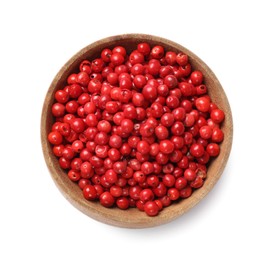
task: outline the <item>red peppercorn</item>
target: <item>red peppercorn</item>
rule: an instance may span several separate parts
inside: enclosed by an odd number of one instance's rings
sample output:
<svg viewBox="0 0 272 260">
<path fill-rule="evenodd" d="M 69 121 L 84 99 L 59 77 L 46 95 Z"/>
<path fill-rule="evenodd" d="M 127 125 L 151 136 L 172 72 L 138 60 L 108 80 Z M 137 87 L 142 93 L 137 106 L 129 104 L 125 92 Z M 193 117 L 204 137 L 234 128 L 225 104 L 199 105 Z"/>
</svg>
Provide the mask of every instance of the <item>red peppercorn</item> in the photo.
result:
<svg viewBox="0 0 272 260">
<path fill-rule="evenodd" d="M 185 66 L 188 62 L 188 56 L 185 54 L 181 52 L 179 53 L 177 53 L 176 58 L 176 62 L 181 66 Z"/>
<path fill-rule="evenodd" d="M 67 176 L 68 174 L 69 179 L 75 182 L 79 181 L 81 177 L 80 173 L 76 171 L 71 169 L 70 171 L 69 169 Z"/>
<path fill-rule="evenodd" d="M 131 133 L 133 131 L 134 127 L 133 121 L 129 119 L 123 119 L 121 122 L 121 131 L 127 134 Z"/>
<path fill-rule="evenodd" d="M 213 109 L 210 114 L 211 119 L 216 123 L 219 124 L 224 120 L 225 116 L 224 112 L 222 110 L 218 109 Z"/>
<path fill-rule="evenodd" d="M 151 49 L 150 56 L 155 59 L 159 59 L 163 57 L 164 53 L 164 48 L 162 46 L 158 45 L 156 46 L 155 46 Z"/>
<path fill-rule="evenodd" d="M 190 186 L 186 186 L 186 187 L 180 190 L 180 197 L 184 199 L 185 198 L 187 198 L 191 196 L 192 192 L 192 188 Z"/>
<path fill-rule="evenodd" d="M 122 54 L 115 52 L 117 53 L 112 53 L 112 54 L 110 58 L 111 63 L 115 66 L 117 66 L 123 64 L 125 60 L 124 56 Z"/>
<path fill-rule="evenodd" d="M 112 207 L 115 201 L 114 197 L 113 197 L 109 191 L 106 191 L 102 193 L 99 198 L 101 204 L 105 207 Z"/>
<path fill-rule="evenodd" d="M 164 140 L 162 141 L 161 141 L 159 145 L 160 145 L 160 151 L 165 154 L 169 154 L 173 152 L 174 150 L 174 144 L 169 140 Z"/>
<path fill-rule="evenodd" d="M 206 97 L 201 97 L 197 99 L 196 98 L 195 104 L 198 110 L 202 112 L 206 112 L 209 111 L 210 107 L 210 100 Z"/>
<path fill-rule="evenodd" d="M 149 201 L 145 203 L 144 206 L 144 210 L 148 216 L 156 216 L 159 212 L 159 208 L 157 204 L 153 201 Z"/>
<path fill-rule="evenodd" d="M 129 52 L 124 46 L 116 46 L 111 49 L 107 48 L 103 49 L 98 57 L 92 60 L 84 60 L 79 63 L 78 72 L 67 76 L 67 85 L 55 92 L 55 102 L 50 109 L 55 120 L 48 135 L 48 140 L 52 147 L 54 155 L 58 158 L 60 166 L 67 174 L 68 179 L 78 184 L 83 193 L 83 197 L 89 200 L 99 200 L 104 207 L 117 207 L 124 210 L 132 207 L 136 207 L 150 216 L 156 216 L 165 207 L 169 206 L 175 201 L 188 198 L 194 190 L 202 187 L 207 176 L 207 167 L 210 159 L 219 155 L 220 151 L 220 144 L 224 138 L 224 134 L 220 126 L 225 118 L 224 111 L 220 110 L 210 97 L 208 89 L 209 85 L 205 85 L 203 72 L 194 69 L 185 53 L 179 53 L 169 50 L 165 51 L 161 45 L 150 46 L 147 42 L 137 43 L 137 48 Z"/>
<path fill-rule="evenodd" d="M 213 129 L 211 140 L 214 142 L 218 143 L 222 142 L 224 138 L 224 134 L 222 130 L 220 128 L 216 127 Z"/>
<path fill-rule="evenodd" d="M 192 82 L 195 86 L 202 84 L 203 79 L 203 75 L 201 71 L 193 71 L 190 76 L 190 78 Z"/>
<path fill-rule="evenodd" d="M 175 188 L 178 188 L 176 189 L 181 190 L 187 186 L 187 179 L 184 178 L 184 177 L 180 177 L 176 179 L 175 184 Z"/>
<path fill-rule="evenodd" d="M 143 189 L 140 193 L 139 197 L 140 199 L 141 200 L 145 202 L 148 201 L 152 201 L 154 198 L 154 194 L 151 189 Z"/>
<path fill-rule="evenodd" d="M 148 142 L 143 140 L 141 141 L 139 141 L 137 145 L 137 151 L 142 154 L 148 154 L 150 150 L 150 146 Z"/>
<path fill-rule="evenodd" d="M 176 58 L 177 54 L 176 53 L 172 51 L 168 51 L 167 53 L 166 51 L 165 58 L 166 62 L 170 65 L 175 65 L 176 61 Z"/>
<path fill-rule="evenodd" d="M 85 125 L 84 121 L 80 118 L 74 118 L 71 122 L 70 127 L 71 125 L 71 129 L 75 131 L 76 133 L 80 133 L 84 131 L 85 127 Z"/>
<path fill-rule="evenodd" d="M 54 132 L 50 132 L 48 136 L 48 140 L 51 144 L 56 145 L 60 145 L 62 143 L 63 139 L 61 134 L 57 131 L 52 131 Z"/>
<path fill-rule="evenodd" d="M 58 90 L 55 94 L 55 99 L 56 99 L 58 103 L 62 103 L 62 104 L 66 103 L 69 99 L 69 93 L 63 90 Z"/>
<path fill-rule="evenodd" d="M 167 193 L 168 197 L 173 201 L 174 201 L 178 199 L 179 199 L 180 195 L 180 193 L 178 189 L 174 188 L 170 188 Z"/>
<path fill-rule="evenodd" d="M 65 106 L 63 104 L 59 103 L 54 103 L 56 104 L 53 104 L 52 108 L 52 112 L 53 116 L 57 117 L 61 117 L 64 116 L 65 110 Z"/>
<path fill-rule="evenodd" d="M 151 49 L 149 44 L 147 43 L 139 43 L 137 46 L 137 50 L 141 53 L 146 56 L 149 54 Z"/>
<path fill-rule="evenodd" d="M 116 202 L 117 207 L 123 210 L 124 210 L 128 209 L 130 204 L 128 199 L 125 197 L 121 197 L 117 199 Z"/>
<path fill-rule="evenodd" d="M 157 97 L 157 91 L 156 87 L 155 87 L 151 85 L 145 85 L 142 91 L 142 93 L 144 97 L 147 101 L 151 101 L 156 99 L 155 98 Z"/>
<path fill-rule="evenodd" d="M 71 160 L 67 159 L 63 158 L 65 157 L 60 157 L 59 160 L 59 164 L 61 168 L 65 169 L 69 169 L 70 168 Z"/>
<path fill-rule="evenodd" d="M 129 61 L 130 61 L 132 65 L 139 64 L 143 63 L 144 61 L 144 57 L 143 53 L 139 52 L 138 50 L 134 50 L 134 52 L 133 50 L 129 56 Z"/>
<path fill-rule="evenodd" d="M 97 192 L 93 185 L 87 184 L 89 185 L 85 185 L 85 187 L 83 189 L 83 196 L 88 200 L 95 200 L 97 197 Z"/>
<path fill-rule="evenodd" d="M 200 157 L 204 154 L 204 150 L 205 151 L 203 146 L 202 145 L 198 143 L 195 143 L 191 145 L 190 150 L 191 155 L 195 157 Z"/>
<path fill-rule="evenodd" d="M 141 166 L 141 170 L 145 175 L 149 175 L 149 174 L 153 173 L 154 169 L 153 163 L 149 162 L 145 161 L 147 162 L 143 162 Z"/>
<path fill-rule="evenodd" d="M 168 127 L 172 126 L 175 120 L 173 114 L 171 113 L 166 113 L 161 117 L 161 121 L 160 119 L 162 125 L 166 127 Z"/>
<path fill-rule="evenodd" d="M 206 148 L 207 153 L 211 156 L 215 157 L 219 155 L 220 151 L 220 146 L 216 143 L 209 143 Z"/>
<path fill-rule="evenodd" d="M 202 126 L 199 130 L 200 137 L 204 139 L 209 139 L 212 135 L 212 128 L 210 126 L 206 125 Z"/>
</svg>

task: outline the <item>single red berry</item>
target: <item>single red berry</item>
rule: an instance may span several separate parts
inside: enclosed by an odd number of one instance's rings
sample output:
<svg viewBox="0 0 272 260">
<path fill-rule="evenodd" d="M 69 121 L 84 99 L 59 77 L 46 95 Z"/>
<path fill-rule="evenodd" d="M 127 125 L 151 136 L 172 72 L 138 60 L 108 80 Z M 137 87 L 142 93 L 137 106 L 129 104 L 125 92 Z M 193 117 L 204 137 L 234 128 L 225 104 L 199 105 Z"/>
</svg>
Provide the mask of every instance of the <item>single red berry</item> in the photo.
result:
<svg viewBox="0 0 272 260">
<path fill-rule="evenodd" d="M 61 117 L 64 116 L 65 112 L 65 106 L 63 104 L 59 103 L 54 103 L 52 107 L 52 112 L 53 116 L 57 117 Z"/>
<path fill-rule="evenodd" d="M 149 175 L 146 180 L 148 185 L 153 188 L 157 187 L 158 186 L 160 181 L 159 182 L 159 178 L 155 175 Z"/>
<path fill-rule="evenodd" d="M 216 127 L 213 130 L 211 139 L 213 143 L 214 142 L 219 143 L 223 141 L 224 137 L 224 133 L 223 132 L 220 128 Z"/>
<path fill-rule="evenodd" d="M 146 175 L 141 171 L 135 171 L 133 174 L 133 179 L 138 183 L 142 183 L 146 181 Z"/>
<path fill-rule="evenodd" d="M 133 80 L 133 82 L 136 88 L 141 89 L 146 85 L 147 81 L 145 76 L 143 75 L 136 75 Z"/>
<path fill-rule="evenodd" d="M 209 143 L 206 148 L 207 153 L 211 156 L 214 157 L 218 156 L 220 152 L 220 146 L 216 143 Z"/>
<path fill-rule="evenodd" d="M 115 183 L 117 180 L 118 179 L 117 174 L 114 170 L 110 169 L 111 170 L 107 170 L 104 176 L 105 176 L 106 181 L 110 183 L 111 184 Z"/>
<path fill-rule="evenodd" d="M 198 95 L 202 95 L 207 93 L 207 89 L 206 85 L 202 84 L 198 86 L 196 86 L 196 94 Z"/>
<path fill-rule="evenodd" d="M 55 99 L 56 99 L 58 103 L 62 103 L 62 104 L 66 103 L 69 99 L 69 93 L 63 90 L 58 90 L 55 94 Z"/>
<path fill-rule="evenodd" d="M 139 52 L 138 50 L 134 50 L 134 52 L 133 50 L 129 56 L 129 61 L 130 61 L 132 65 L 139 64 L 143 63 L 144 61 L 144 57 L 143 53 Z"/>
<path fill-rule="evenodd" d="M 160 120 L 162 125 L 166 127 L 169 127 L 173 125 L 174 121 L 175 121 L 174 116 L 172 113 L 167 113 L 163 114 L 163 115 Z"/>
<path fill-rule="evenodd" d="M 51 132 L 50 132 L 48 136 L 48 140 L 51 144 L 56 145 L 60 145 L 62 143 L 63 139 L 61 134 L 57 131 L 53 131 Z"/>
<path fill-rule="evenodd" d="M 154 216 L 158 215 L 159 211 L 159 208 L 157 204 L 153 201 L 149 201 L 144 204 L 144 209 L 145 213 L 149 216 Z"/>
<path fill-rule="evenodd" d="M 129 134 L 133 131 L 134 127 L 133 121 L 130 119 L 123 119 L 121 122 L 121 131 L 125 133 L 125 134 Z"/>
<path fill-rule="evenodd" d="M 104 59 L 98 58 L 96 59 L 94 59 L 91 63 L 91 68 L 94 73 L 100 73 L 104 67 L 105 65 L 104 61 L 102 60 Z"/>
<path fill-rule="evenodd" d="M 175 200 L 179 199 L 180 195 L 180 191 L 178 189 L 174 188 L 170 188 L 167 192 L 167 196 L 172 200 L 170 201 L 177 201 Z"/>
<path fill-rule="evenodd" d="M 186 186 L 186 187 L 180 190 L 180 197 L 183 198 L 187 198 L 191 196 L 192 192 L 192 188 L 190 186 Z"/>
<path fill-rule="evenodd" d="M 141 166 L 141 171 L 146 175 L 148 175 L 154 172 L 154 168 L 153 163 L 149 162 L 143 162 Z"/>
<path fill-rule="evenodd" d="M 137 147 L 137 151 L 142 154 L 148 154 L 150 150 L 150 146 L 148 142 L 143 140 L 142 140 L 138 142 Z"/>
<path fill-rule="evenodd" d="M 124 197 L 119 197 L 118 199 L 117 197 L 116 203 L 117 207 L 123 210 L 124 210 L 128 209 L 130 204 L 129 205 L 129 201 L 128 198 Z"/>
<path fill-rule="evenodd" d="M 203 75 L 201 71 L 193 71 L 190 76 L 190 78 L 192 82 L 195 86 L 197 86 L 201 84 L 202 84 L 203 80 Z"/>
<path fill-rule="evenodd" d="M 176 179 L 175 184 L 175 188 L 178 188 L 176 189 L 181 190 L 187 186 L 187 179 L 183 177 L 180 177 Z"/>
<path fill-rule="evenodd" d="M 71 169 L 70 171 L 69 169 L 67 176 L 68 174 L 69 179 L 75 182 L 78 182 L 76 181 L 80 180 L 81 176 L 79 172 L 76 171 Z"/>
<path fill-rule="evenodd" d="M 173 187 L 175 183 L 176 179 L 175 178 L 172 174 L 166 174 L 164 175 L 162 180 L 164 185 L 167 187 Z"/>
<path fill-rule="evenodd" d="M 193 84 L 187 82 L 181 81 L 183 82 L 180 82 L 178 86 L 181 91 L 182 95 L 186 97 L 192 96 L 194 93 L 194 88 Z"/>
<path fill-rule="evenodd" d="M 73 84 L 69 86 L 68 89 L 69 96 L 72 98 L 76 98 L 75 99 L 79 97 L 82 93 L 83 92 L 82 87 L 82 86 L 78 84 Z M 87 85 L 89 81 L 89 76 L 87 74 L 88 80 Z"/>
<path fill-rule="evenodd" d="M 85 185 L 85 187 L 83 189 L 83 195 L 85 199 L 90 200 L 95 200 L 97 197 L 97 192 L 93 185 L 87 184 L 89 185 Z"/>
<path fill-rule="evenodd" d="M 66 159 L 70 160 L 73 159 L 73 158 L 75 154 L 75 153 L 71 146 L 69 145 L 65 145 L 67 146 L 63 148 L 62 152 L 62 156 Z"/>
<path fill-rule="evenodd" d="M 121 155 L 118 149 L 114 148 L 112 148 L 108 150 L 108 157 L 112 162 L 112 163 L 116 161 L 120 160 L 121 156 Z"/>
<path fill-rule="evenodd" d="M 218 109 L 213 109 L 210 114 L 211 119 L 216 123 L 219 124 L 224 120 L 225 116 L 224 112 L 222 110 Z"/>
<path fill-rule="evenodd" d="M 157 76 L 160 72 L 161 66 L 160 62 L 156 59 L 152 59 L 148 62 L 147 66 L 147 70 L 150 76 L 151 74 L 152 78 L 153 76 Z"/>
<path fill-rule="evenodd" d="M 160 147 L 160 151 L 165 154 L 171 154 L 174 150 L 174 146 L 173 142 L 172 142 L 169 140 L 162 140 L 159 145 Z"/>
<path fill-rule="evenodd" d="M 61 168 L 65 169 L 69 169 L 70 168 L 71 160 L 67 159 L 63 157 L 60 157 L 59 160 L 59 164 Z"/>
<path fill-rule="evenodd" d="M 177 87 L 178 83 L 178 82 L 177 78 L 173 75 L 167 75 L 166 77 L 165 75 L 163 82 L 168 88 L 172 90 L 173 89 Z"/>
<path fill-rule="evenodd" d="M 99 198 L 101 205 L 105 207 L 112 207 L 114 205 L 115 201 L 114 197 L 113 197 L 109 191 L 106 191 L 102 193 Z"/>
<path fill-rule="evenodd" d="M 183 132 L 184 134 L 185 128 L 185 127 L 183 123 L 178 121 L 174 123 L 171 127 L 171 133 L 175 136 L 182 136 Z"/>
<path fill-rule="evenodd" d="M 118 197 L 122 196 L 122 192 L 123 194 L 122 189 L 122 188 L 116 185 L 114 185 L 110 187 L 110 192 L 113 197 Z"/>
<path fill-rule="evenodd" d="M 141 199 L 140 198 L 140 193 L 142 190 L 143 189 L 139 186 L 133 186 L 129 188 L 129 195 L 132 199 L 137 200 Z"/>
<path fill-rule="evenodd" d="M 204 145 L 202 145 L 198 143 L 195 143 L 191 145 L 190 150 L 191 155 L 195 157 L 200 157 L 204 154 L 205 150 L 203 146 Z"/>
<path fill-rule="evenodd" d="M 184 172 L 184 178 L 188 181 L 193 181 L 196 177 L 196 171 L 190 169 L 186 169 Z"/>
<path fill-rule="evenodd" d="M 64 150 L 64 145 L 62 144 L 58 145 L 54 145 L 53 150 L 54 155 L 58 157 L 61 157 L 62 156 L 63 148 Z"/>
<path fill-rule="evenodd" d="M 150 54 L 151 58 L 155 59 L 159 59 L 163 57 L 164 53 L 164 48 L 162 46 L 158 45 L 154 46 L 151 50 Z"/>
<path fill-rule="evenodd" d="M 156 87 L 146 84 L 148 85 L 145 85 L 142 91 L 142 93 L 144 97 L 147 101 L 151 101 L 155 100 L 155 99 L 157 96 L 157 91 Z"/>
<path fill-rule="evenodd" d="M 206 125 L 202 126 L 199 130 L 199 133 L 200 137 L 204 139 L 208 139 L 211 138 L 212 134 L 212 128 L 210 126 Z"/>
<path fill-rule="evenodd" d="M 113 166 L 113 170 L 118 174 L 124 174 L 126 172 L 127 168 L 127 162 L 125 161 L 118 161 L 114 163 Z"/>
<path fill-rule="evenodd" d="M 140 200 L 144 201 L 144 202 L 148 201 L 152 201 L 154 198 L 154 194 L 151 189 L 147 188 L 149 189 L 144 189 L 141 191 L 139 196 Z"/>
<path fill-rule="evenodd" d="M 188 62 L 188 56 L 185 54 L 181 52 L 177 54 L 176 57 L 176 62 L 181 66 L 185 66 Z"/>
<path fill-rule="evenodd" d="M 73 130 L 77 133 L 79 133 L 83 132 L 85 128 L 85 124 L 83 120 L 80 118 L 76 118 L 72 119 L 72 120 L 70 125 L 72 130 Z"/>
<path fill-rule="evenodd" d="M 176 58 L 177 54 L 176 53 L 172 51 L 167 51 L 169 52 L 166 52 L 165 56 L 166 62 L 170 65 L 175 65 L 176 63 Z"/>
<path fill-rule="evenodd" d="M 124 63 L 125 59 L 123 55 L 119 53 L 112 53 L 112 54 L 110 58 L 111 63 L 115 66 L 118 66 Z"/>
<path fill-rule="evenodd" d="M 106 120 L 102 120 L 100 121 L 99 121 L 97 125 L 97 129 L 102 132 L 109 133 L 111 130 L 111 124 Z"/>
<path fill-rule="evenodd" d="M 199 111 L 204 112 L 208 112 L 210 108 L 210 100 L 206 97 L 205 96 L 203 97 L 197 98 L 195 102 L 196 107 Z"/>
<path fill-rule="evenodd" d="M 145 43 L 139 43 L 137 46 L 137 50 L 141 53 L 146 56 L 150 53 L 151 49 L 149 44 L 144 42 Z"/>
</svg>

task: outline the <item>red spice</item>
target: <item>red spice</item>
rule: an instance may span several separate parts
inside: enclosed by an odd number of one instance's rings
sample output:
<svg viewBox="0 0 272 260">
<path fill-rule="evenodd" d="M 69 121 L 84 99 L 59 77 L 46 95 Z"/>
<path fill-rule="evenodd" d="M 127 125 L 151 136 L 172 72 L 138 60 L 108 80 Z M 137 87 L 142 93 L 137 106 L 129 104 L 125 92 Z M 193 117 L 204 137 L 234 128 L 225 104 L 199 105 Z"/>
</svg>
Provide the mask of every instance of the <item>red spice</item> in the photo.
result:
<svg viewBox="0 0 272 260">
<path fill-rule="evenodd" d="M 48 140 L 52 145 L 54 155 L 58 157 L 60 166 L 67 172 L 68 178 L 77 183 L 87 200 L 98 200 L 105 207 L 116 207 L 125 210 L 131 207 L 136 207 L 150 216 L 156 216 L 163 208 L 171 205 L 173 201 L 177 201 L 188 198 L 194 191 L 203 186 L 207 173 L 207 168 L 211 159 L 219 155 L 220 151 L 220 144 L 224 138 L 224 134 L 220 128 L 220 124 L 224 121 L 225 114 L 211 99 L 208 94 L 208 88 L 205 84 L 205 77 L 202 72 L 193 69 L 186 54 L 170 51 L 166 52 L 162 46 L 150 46 L 147 42 L 138 44 L 136 49 L 128 53 L 124 46 L 117 46 L 112 49 L 104 49 L 99 57 L 93 60 L 82 60 L 78 68 L 78 72 L 67 76 L 67 85 L 55 92 L 55 102 L 52 107 L 52 114 L 56 119 L 48 136 Z"/>
</svg>

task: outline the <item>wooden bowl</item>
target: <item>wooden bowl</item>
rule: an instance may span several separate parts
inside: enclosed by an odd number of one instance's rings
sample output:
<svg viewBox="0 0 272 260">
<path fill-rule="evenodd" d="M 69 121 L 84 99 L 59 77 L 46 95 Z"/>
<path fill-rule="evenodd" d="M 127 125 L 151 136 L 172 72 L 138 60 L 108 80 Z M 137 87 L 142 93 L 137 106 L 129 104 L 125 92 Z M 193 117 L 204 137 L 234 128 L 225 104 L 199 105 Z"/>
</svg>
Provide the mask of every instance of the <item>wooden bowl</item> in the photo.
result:
<svg viewBox="0 0 272 260">
<path fill-rule="evenodd" d="M 156 226 L 169 222 L 181 216 L 203 199 L 214 186 L 220 177 L 226 164 L 231 150 L 232 142 L 233 130 L 231 110 L 225 93 L 218 80 L 212 71 L 203 61 L 190 51 L 182 46 L 176 43 L 166 39 L 149 35 L 139 34 L 126 34 L 106 38 L 93 43 L 82 49 L 69 60 L 61 69 L 55 77 L 46 95 L 44 102 L 41 119 L 41 139 L 44 157 L 51 175 L 57 186 L 67 200 L 78 209 L 85 214 L 99 221 L 116 226 L 131 228 L 144 228 Z M 177 52 L 181 51 L 187 54 L 193 68 L 202 71 L 205 77 L 205 84 L 207 85 L 209 94 L 214 102 L 225 112 L 225 120 L 222 126 L 225 136 L 224 140 L 221 144 L 221 153 L 216 159 L 212 161 L 208 169 L 207 178 L 201 188 L 193 192 L 192 196 L 163 209 L 157 217 L 149 217 L 144 213 L 134 208 L 127 210 L 121 210 L 117 208 L 106 208 L 102 206 L 97 202 L 91 202 L 84 199 L 82 193 L 78 185 L 69 180 L 64 170 L 60 168 L 58 161 L 52 152 L 52 148 L 50 144 L 47 140 L 47 136 L 53 123 L 53 118 L 51 114 L 51 107 L 54 101 L 54 93 L 65 86 L 67 77 L 71 73 L 76 72 L 81 61 L 85 59 L 93 59 L 98 57 L 102 49 L 107 48 L 112 48 L 117 45 L 122 45 L 130 51 L 136 48 L 137 44 L 144 41 L 147 42 L 153 46 L 158 44 L 164 46 L 166 51 L 171 50 Z"/>
</svg>

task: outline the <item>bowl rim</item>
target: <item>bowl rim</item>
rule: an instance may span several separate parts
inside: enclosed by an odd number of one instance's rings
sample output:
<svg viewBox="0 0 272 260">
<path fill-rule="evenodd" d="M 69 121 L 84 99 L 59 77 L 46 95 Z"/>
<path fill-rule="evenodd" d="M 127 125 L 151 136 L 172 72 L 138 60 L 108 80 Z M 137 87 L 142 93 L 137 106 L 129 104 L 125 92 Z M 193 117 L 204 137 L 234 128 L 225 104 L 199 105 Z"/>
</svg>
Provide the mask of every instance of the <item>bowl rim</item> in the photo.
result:
<svg viewBox="0 0 272 260">
<path fill-rule="evenodd" d="M 210 192 L 221 176 L 229 158 L 232 146 L 233 136 L 233 124 L 231 108 L 227 97 L 224 90 L 219 81 L 213 72 L 204 61 L 188 49 L 177 43 L 162 37 L 146 34 L 131 34 L 126 34 L 111 36 L 98 40 L 86 46 L 73 55 L 61 68 L 52 81 L 44 99 L 40 124 L 42 149 L 46 164 L 51 176 L 59 190 L 67 200 L 79 210 L 90 217 L 101 222 L 115 226 L 129 228 L 147 228 L 162 225 L 174 220 L 187 212 L 204 198 Z M 117 209 L 120 213 L 119 215 L 114 213 L 116 209 L 100 207 L 98 203 L 88 201 L 83 198 L 79 199 L 73 189 L 71 185 L 67 185 L 66 181 L 63 180 L 63 176 L 59 176 L 58 172 L 63 170 L 59 167 L 55 167 L 56 158 L 52 158 L 52 150 L 51 146 L 47 140 L 47 134 L 49 130 L 47 126 L 49 106 L 48 104 L 54 93 L 61 77 L 70 70 L 72 66 L 79 62 L 77 58 L 86 55 L 89 50 L 97 48 L 103 49 L 108 44 L 115 45 L 123 41 L 132 41 L 139 42 L 146 41 L 150 43 L 162 43 L 170 49 L 176 49 L 181 50 L 189 56 L 190 62 L 193 60 L 204 69 L 202 71 L 205 76 L 213 79 L 221 95 L 224 100 L 227 111 L 224 124 L 227 124 L 227 128 L 228 134 L 222 143 L 225 149 L 224 156 L 220 161 L 217 159 L 218 168 L 217 173 L 214 178 L 200 188 L 194 191 L 193 195 L 186 199 L 189 203 L 184 203 L 184 207 L 179 207 L 180 203 L 174 204 L 164 209 L 158 216 L 151 218 L 142 213 L 141 218 L 133 218 L 134 212 L 138 209 L 131 209 L 124 211 Z M 73 182 L 69 180 L 73 185 Z"/>
</svg>

